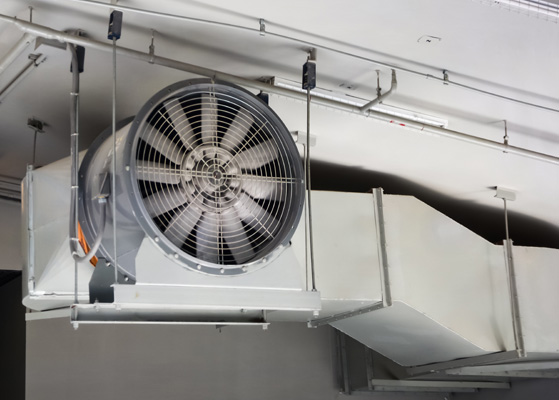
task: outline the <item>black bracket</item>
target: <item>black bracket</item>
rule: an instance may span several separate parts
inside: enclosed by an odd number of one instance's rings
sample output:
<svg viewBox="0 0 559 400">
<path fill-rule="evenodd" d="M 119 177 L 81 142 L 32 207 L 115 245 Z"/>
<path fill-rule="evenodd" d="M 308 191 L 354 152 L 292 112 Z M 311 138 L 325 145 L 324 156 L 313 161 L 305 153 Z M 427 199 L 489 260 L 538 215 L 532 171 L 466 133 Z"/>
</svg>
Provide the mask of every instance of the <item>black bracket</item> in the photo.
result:
<svg viewBox="0 0 559 400">
<path fill-rule="evenodd" d="M 121 11 L 115 10 L 111 12 L 108 31 L 108 39 L 111 40 L 115 39 L 116 40 L 120 39 L 122 30 L 123 14 Z"/>
<path fill-rule="evenodd" d="M 316 86 L 316 62 L 312 60 L 308 60 L 303 66 L 302 88 L 306 90 L 313 90 Z"/>
<path fill-rule="evenodd" d="M 269 94 L 262 91 L 260 91 L 257 95 L 258 98 L 268 105 L 269 103 Z"/>
<path fill-rule="evenodd" d="M 113 286 L 114 282 L 114 267 L 103 258 L 99 258 L 89 284 L 89 291 L 90 303 L 92 304 L 96 302 L 103 303 L 114 303 L 114 290 Z M 119 272 L 118 273 L 118 284 L 135 284 L 133 280 Z"/>
</svg>

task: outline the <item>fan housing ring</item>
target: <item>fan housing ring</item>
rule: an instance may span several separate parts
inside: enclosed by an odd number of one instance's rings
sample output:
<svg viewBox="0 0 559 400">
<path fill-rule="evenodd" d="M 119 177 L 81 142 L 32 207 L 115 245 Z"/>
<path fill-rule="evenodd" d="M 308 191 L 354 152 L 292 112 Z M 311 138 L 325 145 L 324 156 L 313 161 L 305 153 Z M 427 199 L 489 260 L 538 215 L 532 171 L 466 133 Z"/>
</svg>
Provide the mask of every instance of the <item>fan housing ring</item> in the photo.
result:
<svg viewBox="0 0 559 400">
<path fill-rule="evenodd" d="M 229 83 L 200 79 L 176 83 L 162 90 L 150 99 L 135 118 L 128 133 L 124 149 L 124 159 L 129 160 L 125 182 L 132 209 L 140 225 L 146 233 L 165 254 L 189 268 L 214 275 L 237 275 L 262 267 L 278 256 L 289 242 L 300 219 L 304 201 L 303 169 L 298 151 L 288 130 L 276 114 L 264 103 L 250 92 Z"/>
</svg>

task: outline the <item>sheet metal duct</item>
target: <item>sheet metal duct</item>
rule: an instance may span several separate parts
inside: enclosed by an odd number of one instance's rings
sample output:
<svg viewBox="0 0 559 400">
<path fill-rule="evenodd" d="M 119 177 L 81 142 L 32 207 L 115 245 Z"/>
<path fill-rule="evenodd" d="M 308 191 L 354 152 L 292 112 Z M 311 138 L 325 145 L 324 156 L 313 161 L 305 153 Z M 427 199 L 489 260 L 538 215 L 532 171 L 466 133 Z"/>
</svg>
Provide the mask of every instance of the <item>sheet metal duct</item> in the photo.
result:
<svg viewBox="0 0 559 400">
<path fill-rule="evenodd" d="M 513 321 L 521 325 L 528 360 L 559 359 L 559 322 L 555 317 L 559 301 L 554 285 L 559 279 L 558 250 L 516 247 L 512 248 L 518 286 L 512 287 L 503 246 L 490 243 L 413 197 L 384 195 L 377 189 L 371 194 L 314 192 L 312 198 L 317 292 L 310 290 L 304 224 L 298 223 L 303 195 L 299 157 L 289 134 L 275 115 L 247 93 L 225 84 L 208 93 L 208 81 L 197 81 L 191 85 L 173 87 L 158 94 L 132 122 L 124 121 L 118 132 L 117 194 L 105 192 L 111 147 L 101 136 L 81 165 L 82 193 L 82 224 L 87 238 L 92 241 L 99 218 L 98 198 L 108 196 L 116 199 L 120 273 L 127 274 L 135 284 L 114 284 L 114 302 L 90 302 L 88 284 L 100 267 L 80 263 L 75 287 L 74 263 L 68 249 L 70 194 L 70 158 L 35 170 L 29 169 L 23 188 L 25 261 L 24 304 L 35 311 L 71 306 L 73 323 L 125 322 L 190 323 L 267 323 L 275 321 L 301 321 L 313 326 L 330 324 L 416 373 L 432 369 L 431 364 L 466 359 L 519 353 Z M 217 222 L 226 206 L 237 214 L 228 221 L 236 227 L 240 252 L 233 251 L 227 228 Z M 199 251 L 198 244 L 210 237 L 227 244 L 228 252 Z M 272 122 L 272 130 L 247 144 L 265 125 L 254 122 L 262 118 Z M 177 221 L 190 204 L 196 205 L 195 221 Z M 110 234 L 97 255 L 111 260 Z M 511 297 L 518 296 L 520 319 L 513 318 Z M 170 220 L 184 228 L 182 236 L 172 235 Z M 151 202 L 159 192 L 165 193 L 164 202 Z M 248 237 L 260 237 L 254 245 L 246 246 Z M 176 186 L 182 195 L 173 197 L 170 186 Z M 248 214 L 262 223 L 251 226 Z M 234 163 L 231 149 L 242 156 Z M 223 226 L 213 236 L 211 226 Z M 73 304 L 76 287 L 80 304 Z M 252 204 L 251 212 L 243 214 L 247 204 Z M 113 231 L 109 219 L 105 231 Z M 279 175 L 279 180 L 260 178 Z M 30 313 L 29 320 L 41 314 Z M 210 216 L 216 224 L 207 224 Z M 189 109 L 198 110 L 190 117 Z M 281 211 L 266 208 L 272 205 Z"/>
</svg>

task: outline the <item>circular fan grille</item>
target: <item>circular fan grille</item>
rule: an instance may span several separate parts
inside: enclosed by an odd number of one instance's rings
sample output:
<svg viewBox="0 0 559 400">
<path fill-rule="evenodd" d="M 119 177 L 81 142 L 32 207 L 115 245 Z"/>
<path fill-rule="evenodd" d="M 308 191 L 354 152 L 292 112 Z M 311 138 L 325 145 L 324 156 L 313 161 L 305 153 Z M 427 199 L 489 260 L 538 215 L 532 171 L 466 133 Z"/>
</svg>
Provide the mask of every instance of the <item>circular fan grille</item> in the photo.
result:
<svg viewBox="0 0 559 400">
<path fill-rule="evenodd" d="M 136 137 L 132 175 L 141 196 L 142 208 L 160 233 L 155 240 L 169 242 L 181 251 L 174 256 L 179 258 L 184 255 L 200 269 L 218 273 L 238 273 L 247 270 L 238 266 L 261 260 L 290 238 L 294 227 L 299 219 L 304 195 L 301 162 L 291 136 L 279 118 L 260 100 L 245 90 L 228 84 L 196 81 L 182 84 L 179 90 L 164 90 L 165 95 L 150 106 L 140 122 L 137 117 Z"/>
</svg>

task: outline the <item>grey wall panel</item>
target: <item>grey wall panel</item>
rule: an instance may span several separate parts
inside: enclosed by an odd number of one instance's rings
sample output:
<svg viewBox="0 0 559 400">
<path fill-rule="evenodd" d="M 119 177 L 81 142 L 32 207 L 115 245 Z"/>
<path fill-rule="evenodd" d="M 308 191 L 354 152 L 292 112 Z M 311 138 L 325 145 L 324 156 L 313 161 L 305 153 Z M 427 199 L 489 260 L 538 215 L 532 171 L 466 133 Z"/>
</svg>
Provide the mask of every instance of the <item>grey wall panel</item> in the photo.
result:
<svg viewBox="0 0 559 400">
<path fill-rule="evenodd" d="M 75 332 L 64 318 L 31 322 L 27 323 L 27 400 L 71 399 L 96 400 L 101 398 L 114 399 L 218 399 L 335 399 L 339 394 L 334 378 L 332 328 L 308 329 L 304 324 L 284 323 L 272 324 L 267 332 L 257 328 L 235 327 L 223 328 L 221 333 L 213 327 L 197 326 L 82 326 Z"/>
<path fill-rule="evenodd" d="M 22 248 L 21 237 L 21 207 L 20 203 L 0 199 L 0 246 L 2 253 L 2 257 L 0 257 L 0 269 L 11 270 L 22 270 L 22 259 L 21 254 Z"/>
</svg>

